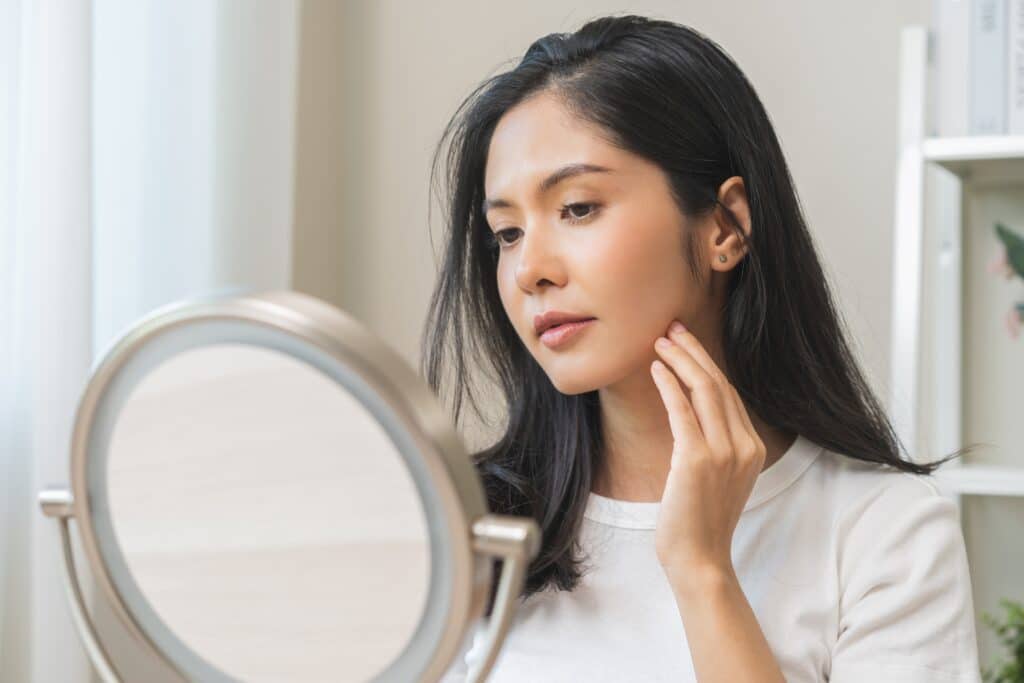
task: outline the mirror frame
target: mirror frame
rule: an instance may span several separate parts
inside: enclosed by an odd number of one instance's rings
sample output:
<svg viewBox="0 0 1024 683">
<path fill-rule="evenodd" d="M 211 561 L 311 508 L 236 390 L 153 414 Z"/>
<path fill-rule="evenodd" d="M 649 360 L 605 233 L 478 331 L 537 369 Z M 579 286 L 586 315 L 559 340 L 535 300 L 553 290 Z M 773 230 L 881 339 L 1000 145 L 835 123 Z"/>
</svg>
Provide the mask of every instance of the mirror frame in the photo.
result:
<svg viewBox="0 0 1024 683">
<path fill-rule="evenodd" d="M 431 560 L 430 594 L 417 628 L 400 655 L 372 680 L 378 683 L 437 680 L 447 671 L 474 622 L 483 615 L 492 585 L 494 558 L 503 560 L 499 587 L 485 640 L 484 654 L 468 679 L 481 682 L 492 667 L 509 626 L 525 579 L 527 566 L 540 549 L 540 530 L 533 518 L 488 514 L 485 494 L 474 465 L 439 401 L 404 359 L 345 312 L 311 296 L 290 290 L 200 297 L 159 307 L 139 320 L 115 341 L 95 366 L 77 407 L 71 445 L 71 488 L 50 488 L 39 493 L 43 513 L 58 520 L 63 541 L 65 586 L 76 627 L 99 675 L 106 681 L 121 681 L 88 616 L 75 569 L 68 526 L 70 517 L 76 520 L 85 554 L 102 593 L 131 634 L 183 680 L 235 680 L 205 662 L 173 635 L 153 612 L 147 615 L 148 601 L 141 599 L 142 615 L 129 607 L 124 594 L 135 586 L 112 533 L 105 495 L 106 446 L 122 403 L 148 371 L 174 354 L 211 344 L 242 343 L 281 351 L 312 365 L 351 392 L 376 417 L 403 456 L 427 512 Z"/>
</svg>

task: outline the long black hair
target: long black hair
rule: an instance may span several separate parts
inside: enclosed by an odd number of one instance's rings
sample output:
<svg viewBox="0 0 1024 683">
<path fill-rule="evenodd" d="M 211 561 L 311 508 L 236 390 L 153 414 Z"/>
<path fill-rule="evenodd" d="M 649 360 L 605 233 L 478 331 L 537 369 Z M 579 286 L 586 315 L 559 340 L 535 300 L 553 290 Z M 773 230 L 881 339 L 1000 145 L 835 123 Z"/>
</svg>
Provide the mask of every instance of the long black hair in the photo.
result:
<svg viewBox="0 0 1024 683">
<path fill-rule="evenodd" d="M 439 162 L 445 160 L 447 186 L 442 194 L 446 226 L 443 260 L 422 341 L 421 371 L 438 397 L 449 358 L 454 362 L 454 420 L 458 425 L 464 393 L 481 417 L 469 371 L 477 367 L 499 387 L 506 403 L 508 421 L 498 442 L 472 455 L 493 512 L 534 517 L 542 529 L 542 549 L 529 569 L 523 598 L 543 589 L 573 590 L 585 561 L 576 554 L 577 533 L 603 448 L 598 392 L 560 394 L 518 336 L 499 298 L 496 275 L 497 249 L 481 209 L 487 149 L 499 118 L 523 99 L 542 91 L 552 93 L 575 115 L 606 133 L 611 143 L 657 164 L 667 175 L 675 202 L 686 217 L 701 217 L 719 206 L 749 249 L 729 283 L 722 333 L 727 376 L 748 408 L 768 424 L 849 457 L 924 475 L 963 451 L 928 464 L 900 457 L 906 450 L 857 365 L 809 234 L 788 167 L 768 116 L 752 85 L 721 47 L 692 28 L 665 20 L 630 15 L 595 18 L 573 33 L 553 33 L 534 41 L 515 68 L 486 79 L 462 102 L 447 125 L 432 159 L 431 187 L 436 189 Z M 716 199 L 720 185 L 731 176 L 743 177 L 752 216 L 749 240 L 731 212 Z M 685 261 L 695 281 L 702 256 L 693 234 L 687 234 Z"/>
</svg>

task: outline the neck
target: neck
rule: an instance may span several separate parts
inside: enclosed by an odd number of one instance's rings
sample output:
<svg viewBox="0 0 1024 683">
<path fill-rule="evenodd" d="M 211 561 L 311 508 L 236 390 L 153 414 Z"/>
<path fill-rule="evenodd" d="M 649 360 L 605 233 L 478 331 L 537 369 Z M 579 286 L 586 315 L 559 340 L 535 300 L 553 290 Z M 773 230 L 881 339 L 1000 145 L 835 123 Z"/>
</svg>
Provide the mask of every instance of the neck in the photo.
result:
<svg viewBox="0 0 1024 683">
<path fill-rule="evenodd" d="M 599 391 L 602 420 L 602 432 L 605 445 L 603 457 L 596 468 L 592 490 L 599 495 L 621 500 L 640 502 L 656 502 L 661 500 L 670 467 L 674 441 L 665 407 L 658 390 L 644 364 L 643 370 Z M 796 434 L 771 427 L 748 409 L 750 419 L 767 452 L 762 471 L 778 461 L 796 440 Z M 715 362 L 721 367 L 720 356 L 712 353 Z"/>
</svg>

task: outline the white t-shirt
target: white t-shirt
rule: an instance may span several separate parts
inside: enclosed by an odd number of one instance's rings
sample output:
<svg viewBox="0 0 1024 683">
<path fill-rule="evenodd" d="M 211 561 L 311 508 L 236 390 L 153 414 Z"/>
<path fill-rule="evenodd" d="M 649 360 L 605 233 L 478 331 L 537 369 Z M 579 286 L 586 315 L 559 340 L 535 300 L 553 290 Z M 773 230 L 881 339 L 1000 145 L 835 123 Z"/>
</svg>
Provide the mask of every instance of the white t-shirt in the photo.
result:
<svg viewBox="0 0 1024 683">
<path fill-rule="evenodd" d="M 930 477 L 892 470 L 833 453 L 799 436 L 784 455 L 760 474 L 734 531 L 732 561 L 744 593 L 788 683 L 809 682 L 980 683 L 973 601 L 965 545 L 955 503 L 937 488 Z M 580 538 L 591 567 L 573 592 L 544 590 L 521 602 L 488 680 L 494 683 L 696 681 L 682 620 L 673 593 L 656 558 L 654 538 L 659 502 L 627 502 L 590 493 Z M 481 657 L 484 626 L 481 619 L 464 639 L 462 650 L 441 681 L 446 683 L 464 682 L 469 665 Z"/>
</svg>

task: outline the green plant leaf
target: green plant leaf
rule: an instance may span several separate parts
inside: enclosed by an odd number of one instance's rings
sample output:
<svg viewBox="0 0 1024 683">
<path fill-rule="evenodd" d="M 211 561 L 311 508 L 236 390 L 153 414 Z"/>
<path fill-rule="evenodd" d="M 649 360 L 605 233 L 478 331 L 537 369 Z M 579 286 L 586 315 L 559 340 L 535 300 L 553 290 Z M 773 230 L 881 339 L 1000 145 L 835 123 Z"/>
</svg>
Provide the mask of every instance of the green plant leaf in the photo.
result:
<svg viewBox="0 0 1024 683">
<path fill-rule="evenodd" d="M 997 235 L 1003 243 L 1005 247 L 1007 255 L 1007 261 L 1019 277 L 1024 278 L 1024 238 L 1001 223 L 996 223 L 995 228 Z"/>
<path fill-rule="evenodd" d="M 1006 621 L 999 621 L 992 615 L 984 610 L 982 614 L 982 620 L 989 626 L 994 629 L 1012 656 L 1011 661 L 998 663 L 995 667 L 982 667 L 983 683 L 1024 683 L 1024 604 L 1003 598 L 999 602 L 1006 614 Z"/>
</svg>

